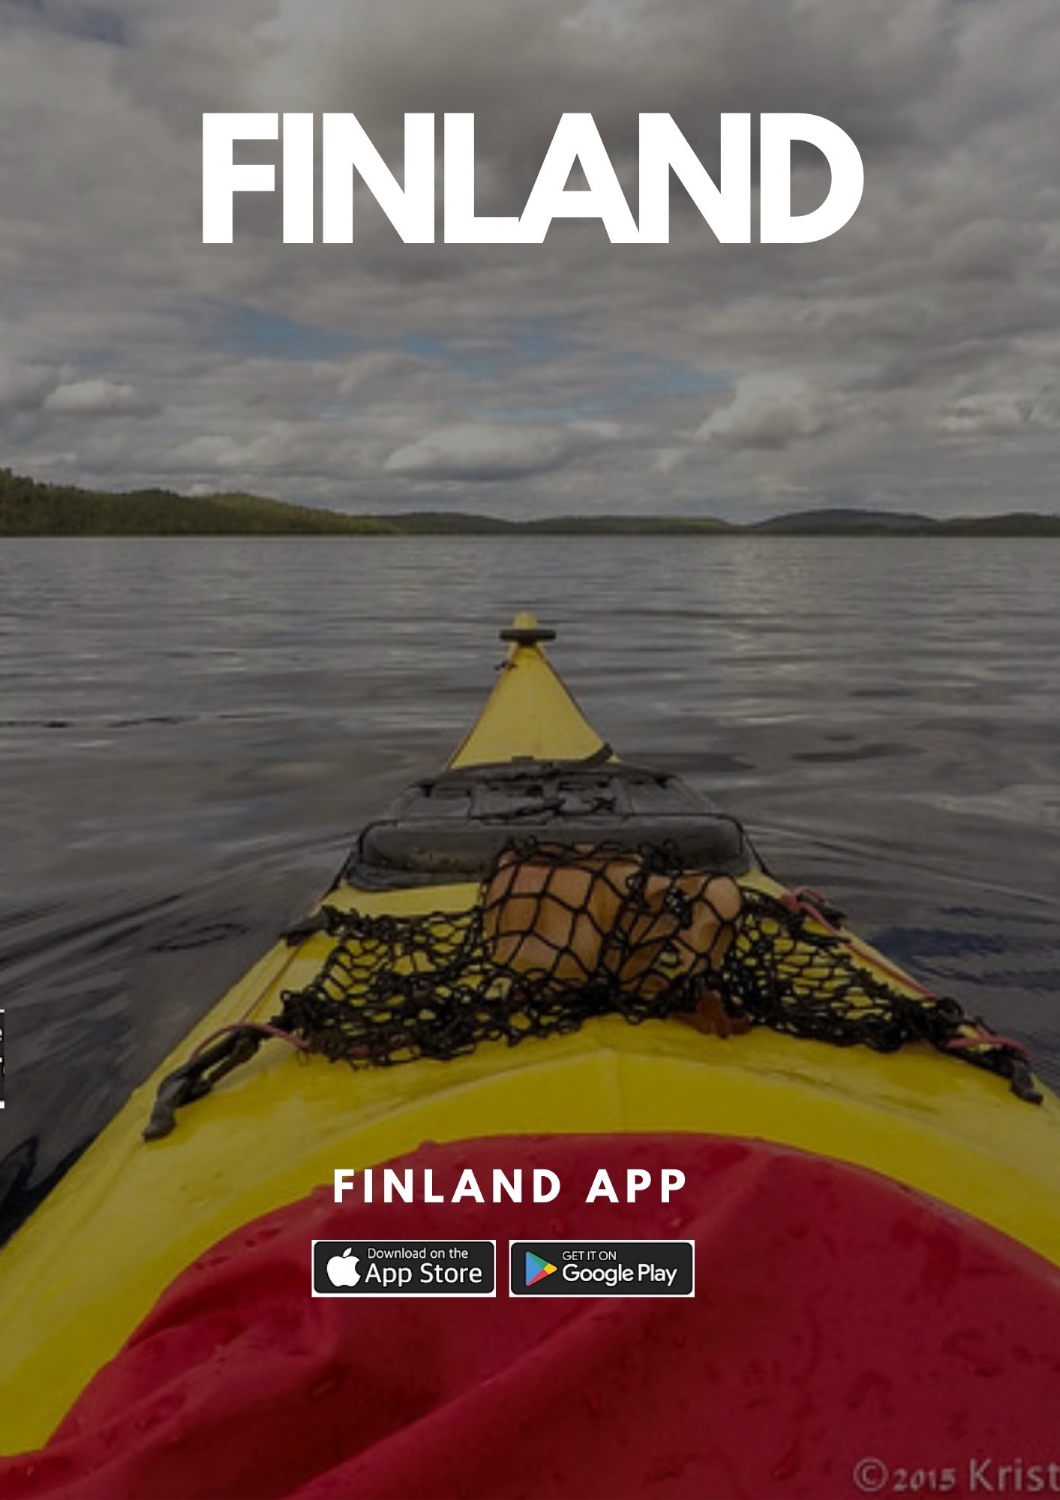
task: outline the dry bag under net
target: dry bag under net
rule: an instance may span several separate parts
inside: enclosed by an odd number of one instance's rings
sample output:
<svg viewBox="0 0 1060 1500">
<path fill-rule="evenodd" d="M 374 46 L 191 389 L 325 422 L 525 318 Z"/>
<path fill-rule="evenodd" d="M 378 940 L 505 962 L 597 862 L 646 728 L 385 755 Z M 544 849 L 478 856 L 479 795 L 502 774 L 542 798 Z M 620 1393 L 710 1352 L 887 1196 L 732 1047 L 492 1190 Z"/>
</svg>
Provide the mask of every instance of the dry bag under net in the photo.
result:
<svg viewBox="0 0 1060 1500">
<path fill-rule="evenodd" d="M 994 1033 L 952 999 L 933 995 L 858 947 L 823 903 L 786 893 L 778 897 L 724 875 L 683 867 L 675 849 L 663 847 L 578 846 L 513 840 L 496 858 L 470 910 L 405 917 L 374 916 L 326 905 L 287 936 L 293 944 L 321 932 L 334 941 L 318 972 L 303 989 L 283 991 L 281 1011 L 265 1027 L 247 1023 L 229 1029 L 164 1080 L 146 1134 L 151 1139 L 173 1128 L 175 1108 L 206 1092 L 218 1078 L 251 1055 L 265 1036 L 282 1036 L 302 1049 L 358 1067 L 463 1056 L 485 1041 L 517 1042 L 575 1031 L 590 1017 L 617 1015 L 632 1023 L 682 1014 L 705 1029 L 727 1033 L 761 1024 L 797 1037 L 888 1052 L 918 1040 L 1004 1076 L 1022 1099 L 1039 1102 L 1023 1047 Z"/>
</svg>

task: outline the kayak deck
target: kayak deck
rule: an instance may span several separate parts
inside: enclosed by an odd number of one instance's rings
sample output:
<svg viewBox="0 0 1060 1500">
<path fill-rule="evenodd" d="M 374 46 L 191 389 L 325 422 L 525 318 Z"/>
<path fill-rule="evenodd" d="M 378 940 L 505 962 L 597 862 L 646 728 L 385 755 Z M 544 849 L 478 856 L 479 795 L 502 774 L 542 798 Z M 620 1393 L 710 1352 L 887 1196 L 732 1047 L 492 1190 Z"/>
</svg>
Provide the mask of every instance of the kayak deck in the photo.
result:
<svg viewBox="0 0 1060 1500">
<path fill-rule="evenodd" d="M 674 1019 L 633 1027 L 617 1017 L 590 1020 L 577 1033 L 519 1044 L 485 1043 L 468 1057 L 357 1071 L 271 1043 L 199 1101 L 180 1111 L 173 1135 L 146 1145 L 140 1137 L 159 1081 L 198 1042 L 225 1023 L 272 1015 L 282 989 L 296 986 L 316 969 L 326 940 L 314 937 L 296 952 L 280 944 L 230 993 L 139 1091 L 3 1253 L 1 1383 L 9 1378 L 25 1399 L 0 1411 L 0 1446 L 10 1452 L 44 1441 L 95 1369 L 114 1354 L 174 1276 L 217 1240 L 248 1221 L 331 1182 L 335 1168 L 362 1168 L 408 1152 L 425 1140 L 456 1141 L 487 1136 L 681 1131 L 769 1141 L 871 1169 L 970 1214 L 1060 1265 L 1060 1102 L 1050 1095 L 1039 1109 L 1017 1101 L 1002 1079 L 973 1070 L 918 1044 L 892 1056 L 798 1040 L 763 1029 L 730 1039 L 707 1036 Z M 455 887 L 403 893 L 402 907 L 462 910 L 474 891 Z M 394 911 L 395 897 L 344 891 L 331 897 Z"/>
</svg>

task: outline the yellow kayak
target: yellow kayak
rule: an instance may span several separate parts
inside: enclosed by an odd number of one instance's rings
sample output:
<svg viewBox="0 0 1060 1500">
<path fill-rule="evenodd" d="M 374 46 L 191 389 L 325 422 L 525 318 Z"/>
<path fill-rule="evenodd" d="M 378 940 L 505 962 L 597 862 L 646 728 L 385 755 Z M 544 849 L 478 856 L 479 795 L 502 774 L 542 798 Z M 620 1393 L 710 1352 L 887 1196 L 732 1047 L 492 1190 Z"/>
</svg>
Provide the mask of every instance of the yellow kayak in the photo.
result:
<svg viewBox="0 0 1060 1500">
<path fill-rule="evenodd" d="M 180 1103 L 156 1139 L 144 1139 L 162 1085 L 197 1049 L 230 1026 L 270 1022 L 287 994 L 309 985 L 330 952 L 333 936 L 310 925 L 297 942 L 279 941 L 160 1065 L 0 1254 L 0 1452 L 20 1452 L 44 1444 L 97 1371 L 116 1354 L 173 1279 L 231 1231 L 331 1183 L 335 1167 L 360 1169 L 410 1152 L 425 1142 L 473 1141 L 484 1137 L 682 1132 L 770 1143 L 864 1168 L 961 1211 L 1060 1267 L 1060 1101 L 1047 1091 L 1037 1107 L 1016 1096 L 1005 1079 L 916 1041 L 887 1056 L 863 1046 L 838 1047 L 759 1026 L 739 1036 L 709 1035 L 670 1019 L 630 1026 L 620 1016 L 591 1016 L 577 1030 L 511 1045 L 487 1040 L 466 1055 L 358 1071 L 268 1040 L 199 1098 Z M 700 863 L 728 869 L 743 890 L 779 900 L 787 895 L 746 849 L 731 821 L 684 803 L 679 787 L 657 804 L 585 719 L 546 657 L 543 632 L 525 615 L 510 630 L 507 657 L 486 706 L 441 776 L 413 790 L 392 817 L 369 828 L 325 903 L 334 912 L 401 918 L 468 910 L 480 891 L 473 864 L 528 824 L 524 813 L 505 814 L 511 778 L 541 767 L 582 765 L 609 777 L 626 813 L 649 838 L 678 827 Z M 854 961 L 916 998 L 920 988 L 872 950 L 845 933 Z M 572 838 L 587 839 L 600 812 L 591 799 L 574 807 Z M 493 796 L 502 800 L 468 831 L 467 808 Z M 831 922 L 815 908 L 809 924 Z"/>
</svg>

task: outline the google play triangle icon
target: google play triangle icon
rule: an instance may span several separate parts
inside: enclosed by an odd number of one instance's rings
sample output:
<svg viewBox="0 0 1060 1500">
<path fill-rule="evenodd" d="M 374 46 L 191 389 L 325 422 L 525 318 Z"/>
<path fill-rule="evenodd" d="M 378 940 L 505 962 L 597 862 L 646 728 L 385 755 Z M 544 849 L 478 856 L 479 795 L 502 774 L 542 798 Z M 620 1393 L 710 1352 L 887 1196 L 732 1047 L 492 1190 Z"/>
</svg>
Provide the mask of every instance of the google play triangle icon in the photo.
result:
<svg viewBox="0 0 1060 1500">
<path fill-rule="evenodd" d="M 525 1285 L 529 1287 L 557 1271 L 557 1266 L 527 1250 L 525 1257 Z"/>
</svg>

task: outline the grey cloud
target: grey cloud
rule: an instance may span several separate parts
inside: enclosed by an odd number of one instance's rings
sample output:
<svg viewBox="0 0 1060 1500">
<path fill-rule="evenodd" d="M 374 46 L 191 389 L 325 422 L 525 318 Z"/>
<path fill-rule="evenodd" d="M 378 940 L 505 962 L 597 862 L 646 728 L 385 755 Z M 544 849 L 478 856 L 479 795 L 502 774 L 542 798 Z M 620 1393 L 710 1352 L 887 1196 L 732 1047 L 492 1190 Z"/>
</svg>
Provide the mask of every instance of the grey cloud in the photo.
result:
<svg viewBox="0 0 1060 1500">
<path fill-rule="evenodd" d="M 42 404 L 44 411 L 63 415 L 91 417 L 125 414 L 142 414 L 151 410 L 151 405 L 129 385 L 100 378 L 89 378 L 62 382 L 47 395 Z"/>
<path fill-rule="evenodd" d="M 798 376 L 787 374 L 749 376 L 739 381 L 730 400 L 711 413 L 694 435 L 695 440 L 743 449 L 781 449 L 798 439 L 816 436 L 828 426 L 827 398 Z"/>
<path fill-rule="evenodd" d="M 1048 249 L 1048 236 L 1042 226 L 1022 224 L 996 218 L 976 221 L 960 227 L 940 246 L 936 259 L 937 267 L 944 276 L 958 278 L 962 277 L 990 282 L 1017 274 L 1024 265 L 1031 264 Z"/>
<path fill-rule="evenodd" d="M 431 432 L 393 452 L 385 463 L 389 472 L 437 480 L 494 481 L 543 473 L 558 468 L 576 452 L 576 439 L 573 433 L 545 427 L 525 427 L 479 424 L 462 424 L 452 428 Z"/>
<path fill-rule="evenodd" d="M 968 395 L 950 404 L 940 415 L 940 427 L 953 436 L 1000 435 L 1020 432 L 1030 428 L 1060 431 L 1060 387 L 1054 385 L 1036 393 L 996 391 L 978 395 Z"/>
<path fill-rule="evenodd" d="M 0 414 L 31 410 L 40 406 L 57 383 L 57 373 L 49 368 L 8 360 L 0 360 Z"/>
</svg>

